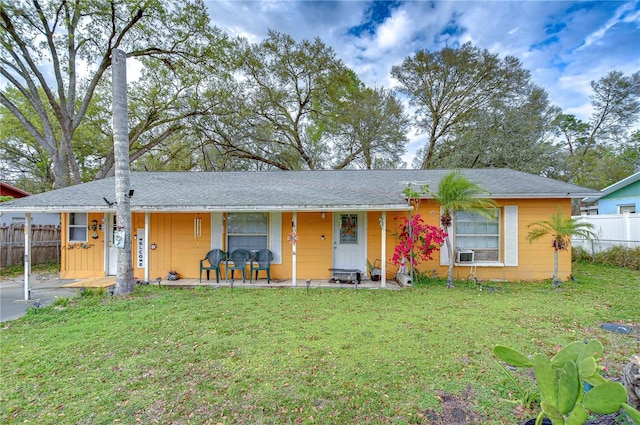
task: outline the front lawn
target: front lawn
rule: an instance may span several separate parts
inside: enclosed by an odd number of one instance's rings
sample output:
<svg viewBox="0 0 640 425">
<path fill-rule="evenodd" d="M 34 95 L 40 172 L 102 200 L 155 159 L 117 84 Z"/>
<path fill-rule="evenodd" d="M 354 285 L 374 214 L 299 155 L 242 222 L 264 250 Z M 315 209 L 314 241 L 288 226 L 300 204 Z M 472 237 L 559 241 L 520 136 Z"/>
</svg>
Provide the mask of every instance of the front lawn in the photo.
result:
<svg viewBox="0 0 640 425">
<path fill-rule="evenodd" d="M 605 364 L 613 376 L 617 375 L 633 353 L 640 352 L 640 276 L 637 271 L 586 264 L 575 265 L 576 281 L 566 282 L 559 291 L 551 289 L 551 282 L 498 284 L 479 292 L 473 285 L 459 282 L 456 289 L 446 289 L 442 281 L 407 290 L 263 289 L 168 289 L 155 286 L 138 287 L 133 296 L 113 299 L 89 292 L 68 302 L 61 300 L 56 306 L 31 311 L 21 320 L 5 323 L 0 335 L 0 422 L 52 424 L 142 423 L 146 424 L 317 423 L 371 424 L 386 423 L 433 423 L 453 417 L 457 423 L 517 424 L 530 415 L 517 404 L 515 389 L 495 362 L 491 349 L 497 344 L 508 345 L 528 354 L 538 350 L 550 354 L 559 346 L 575 340 L 598 338 L 605 344 Z M 626 335 L 601 330 L 603 321 L 635 326 L 636 332 Z M 523 375 L 521 381 L 531 390 L 530 380 Z"/>
</svg>

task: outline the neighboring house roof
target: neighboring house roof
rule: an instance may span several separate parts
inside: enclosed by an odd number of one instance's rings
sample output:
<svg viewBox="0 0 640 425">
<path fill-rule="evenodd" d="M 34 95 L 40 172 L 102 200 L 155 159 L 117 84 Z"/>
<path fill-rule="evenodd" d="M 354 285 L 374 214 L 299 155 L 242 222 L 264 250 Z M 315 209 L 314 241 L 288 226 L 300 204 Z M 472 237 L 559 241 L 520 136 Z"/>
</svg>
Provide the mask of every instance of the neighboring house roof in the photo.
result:
<svg viewBox="0 0 640 425">
<path fill-rule="evenodd" d="M 627 177 L 605 188 L 596 195 L 594 196 L 585 197 L 582 201 L 586 203 L 595 202 L 600 198 L 606 196 L 640 180 L 640 171 Z"/>
<path fill-rule="evenodd" d="M 14 198 L 21 198 L 26 197 L 32 195 L 27 192 L 6 183 L 0 181 L 0 196 L 10 196 Z"/>
<path fill-rule="evenodd" d="M 417 190 L 427 183 L 430 190 L 436 191 L 439 181 L 451 170 L 326 170 L 320 171 L 210 172 L 131 172 L 130 188 L 136 190 L 130 201 L 132 211 L 277 211 L 385 210 L 401 210 L 409 208 L 402 192 L 409 183 Z M 567 183 L 508 169 L 466 169 L 460 171 L 468 178 L 488 190 L 490 198 L 580 198 L 599 193 L 593 190 Z M 0 204 L 0 210 L 28 212 L 113 211 L 116 207 L 107 205 L 103 197 L 111 202 L 115 201 L 115 179 L 111 177 L 35 195 L 29 197 Z"/>
</svg>

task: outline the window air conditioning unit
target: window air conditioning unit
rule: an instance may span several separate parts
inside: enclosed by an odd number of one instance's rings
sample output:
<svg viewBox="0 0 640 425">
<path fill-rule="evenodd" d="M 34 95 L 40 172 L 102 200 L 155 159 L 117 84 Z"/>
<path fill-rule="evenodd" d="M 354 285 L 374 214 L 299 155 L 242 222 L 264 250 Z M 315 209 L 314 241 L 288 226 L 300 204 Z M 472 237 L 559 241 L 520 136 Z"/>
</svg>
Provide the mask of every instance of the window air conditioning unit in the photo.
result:
<svg viewBox="0 0 640 425">
<path fill-rule="evenodd" d="M 462 250 L 457 252 L 457 262 L 460 263 L 470 263 L 474 262 L 474 251 L 470 250 Z"/>
</svg>

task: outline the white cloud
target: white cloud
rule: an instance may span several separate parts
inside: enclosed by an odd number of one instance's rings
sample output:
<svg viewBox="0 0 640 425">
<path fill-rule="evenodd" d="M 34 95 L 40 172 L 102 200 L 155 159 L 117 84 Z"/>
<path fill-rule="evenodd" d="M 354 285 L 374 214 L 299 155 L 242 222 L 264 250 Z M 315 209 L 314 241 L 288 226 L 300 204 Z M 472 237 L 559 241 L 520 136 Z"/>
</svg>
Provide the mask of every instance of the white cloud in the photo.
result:
<svg viewBox="0 0 640 425">
<path fill-rule="evenodd" d="M 398 46 L 399 43 L 405 42 L 410 35 L 410 23 L 405 14 L 402 10 L 397 13 L 386 20 L 383 24 L 378 27 L 376 40 L 379 48 L 385 50 Z"/>
<path fill-rule="evenodd" d="M 597 42 L 603 38 L 609 30 L 621 21 L 631 22 L 638 19 L 639 13 L 631 13 L 631 20 L 627 20 L 630 18 L 623 19 L 627 12 L 633 12 L 633 3 L 625 3 L 617 9 L 613 17 L 607 21 L 604 25 L 586 37 L 584 43 L 580 48 L 585 48 Z"/>
</svg>

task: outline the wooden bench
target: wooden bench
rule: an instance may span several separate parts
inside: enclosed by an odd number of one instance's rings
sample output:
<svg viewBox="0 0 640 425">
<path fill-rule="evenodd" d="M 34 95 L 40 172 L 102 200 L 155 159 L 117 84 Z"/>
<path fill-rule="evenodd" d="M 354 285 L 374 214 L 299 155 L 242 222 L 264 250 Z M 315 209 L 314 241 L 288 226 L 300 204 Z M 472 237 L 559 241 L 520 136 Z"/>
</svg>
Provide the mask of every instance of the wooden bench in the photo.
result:
<svg viewBox="0 0 640 425">
<path fill-rule="evenodd" d="M 332 276 L 329 282 L 345 283 L 352 282 L 356 284 L 356 285 L 361 283 L 362 270 L 356 269 L 332 268 L 328 269 L 332 272 Z"/>
</svg>

